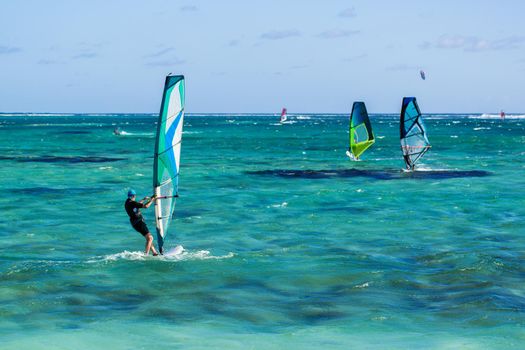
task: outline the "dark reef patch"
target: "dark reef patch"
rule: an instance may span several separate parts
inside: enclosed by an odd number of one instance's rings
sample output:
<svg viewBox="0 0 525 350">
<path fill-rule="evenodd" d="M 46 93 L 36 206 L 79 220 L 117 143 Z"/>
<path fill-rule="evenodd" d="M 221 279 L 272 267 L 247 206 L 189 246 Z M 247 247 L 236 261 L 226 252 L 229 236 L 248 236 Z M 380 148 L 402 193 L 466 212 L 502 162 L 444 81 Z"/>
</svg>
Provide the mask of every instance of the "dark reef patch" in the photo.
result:
<svg viewBox="0 0 525 350">
<path fill-rule="evenodd" d="M 72 131 L 61 131 L 54 133 L 57 134 L 75 135 L 90 134 L 92 133 L 89 131 L 72 130 L 70 130 Z"/>
<path fill-rule="evenodd" d="M 23 163 L 31 162 L 42 163 L 69 163 L 73 164 L 78 163 L 99 163 L 114 162 L 124 160 L 127 158 L 102 157 L 100 156 L 60 156 L 44 155 L 42 156 L 0 156 L 0 160 L 8 160 L 15 161 Z"/>
<path fill-rule="evenodd" d="M 44 196 L 47 195 L 69 195 L 88 194 L 92 194 L 102 192 L 108 190 L 107 188 L 103 188 L 97 187 L 98 188 L 86 187 L 64 188 L 40 187 L 31 187 L 27 188 L 15 188 L 6 190 L 8 193 L 37 196 L 40 195 Z"/>
<path fill-rule="evenodd" d="M 268 169 L 270 170 L 250 171 L 244 172 L 249 175 L 272 176 L 290 178 L 321 179 L 334 178 L 365 177 L 380 180 L 424 179 L 444 179 L 491 176 L 491 172 L 476 170 L 468 170 L 464 171 L 458 170 L 446 170 L 424 171 L 405 172 L 398 170 L 372 170 L 350 169 L 318 170 L 304 170 L 282 169 Z"/>
</svg>

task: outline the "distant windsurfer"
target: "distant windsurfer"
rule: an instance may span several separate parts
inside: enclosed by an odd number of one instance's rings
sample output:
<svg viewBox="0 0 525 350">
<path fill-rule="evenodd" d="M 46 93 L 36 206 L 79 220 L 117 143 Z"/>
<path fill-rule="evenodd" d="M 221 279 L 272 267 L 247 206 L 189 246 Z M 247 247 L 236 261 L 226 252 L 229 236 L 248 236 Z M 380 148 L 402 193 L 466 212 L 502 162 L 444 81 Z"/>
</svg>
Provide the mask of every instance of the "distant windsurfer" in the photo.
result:
<svg viewBox="0 0 525 350">
<path fill-rule="evenodd" d="M 133 228 L 138 232 L 142 234 L 146 240 L 145 251 L 145 255 L 149 254 L 151 249 L 153 256 L 157 256 L 158 253 L 153 245 L 153 237 L 150 232 L 146 224 L 140 211 L 141 208 L 147 208 L 156 200 L 156 196 L 150 197 L 152 198 L 146 197 L 137 203 L 136 198 L 136 192 L 131 189 L 128 192 L 128 198 L 125 203 L 125 209 L 127 213 L 130 218 L 130 223 Z"/>
<path fill-rule="evenodd" d="M 119 127 L 116 127 L 113 132 L 114 132 L 115 135 L 121 135 L 122 133 L 122 132 Z"/>
<path fill-rule="evenodd" d="M 505 115 L 506 116 L 504 111 L 502 109 L 500 112 L 500 117 L 503 121 L 505 119 Z"/>
<path fill-rule="evenodd" d="M 282 110 L 280 118 L 280 123 L 282 123 L 286 121 L 287 119 L 287 110 L 286 108 L 282 108 Z"/>
</svg>

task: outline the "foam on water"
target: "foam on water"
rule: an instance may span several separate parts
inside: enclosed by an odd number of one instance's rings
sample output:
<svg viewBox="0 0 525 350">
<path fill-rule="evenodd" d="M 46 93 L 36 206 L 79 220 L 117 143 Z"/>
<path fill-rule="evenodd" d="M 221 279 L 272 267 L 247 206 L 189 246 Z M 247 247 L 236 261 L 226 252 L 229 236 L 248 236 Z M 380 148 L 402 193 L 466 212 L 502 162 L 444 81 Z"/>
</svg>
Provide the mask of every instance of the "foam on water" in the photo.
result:
<svg viewBox="0 0 525 350">
<path fill-rule="evenodd" d="M 143 251 L 128 251 L 126 250 L 122 252 L 96 257 L 88 260 L 87 263 L 92 263 L 109 262 L 121 260 L 138 261 L 155 261 L 172 262 L 198 260 L 217 260 L 233 258 L 235 253 L 230 252 L 225 255 L 217 256 L 211 255 L 211 252 L 207 250 L 189 251 L 184 249 L 180 250 L 175 247 L 168 251 L 163 255 L 154 256 L 150 254 L 151 255 L 146 256 Z"/>
<path fill-rule="evenodd" d="M 506 119 L 525 119 L 525 114 L 506 114 L 504 118 L 503 118 L 498 114 L 482 114 L 480 115 L 471 115 L 467 117 L 470 119 L 495 119 L 504 121 Z"/>
<path fill-rule="evenodd" d="M 288 203 L 287 202 L 283 202 L 279 204 L 274 204 L 270 206 L 266 206 L 269 208 L 271 207 L 272 208 L 284 208 L 288 206 Z"/>
<path fill-rule="evenodd" d="M 129 132 L 122 130 L 124 131 L 120 131 L 120 134 L 114 136 L 126 136 L 145 137 L 154 137 L 155 135 L 154 133 L 146 132 L 141 132 L 143 133 L 137 132 Z"/>
</svg>

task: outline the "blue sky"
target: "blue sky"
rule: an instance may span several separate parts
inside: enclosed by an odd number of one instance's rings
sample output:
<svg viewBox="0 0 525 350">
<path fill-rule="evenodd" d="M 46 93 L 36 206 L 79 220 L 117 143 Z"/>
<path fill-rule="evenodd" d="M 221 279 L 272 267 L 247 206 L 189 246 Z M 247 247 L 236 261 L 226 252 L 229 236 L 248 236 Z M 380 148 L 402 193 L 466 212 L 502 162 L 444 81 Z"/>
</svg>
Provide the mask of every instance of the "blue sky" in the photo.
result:
<svg viewBox="0 0 525 350">
<path fill-rule="evenodd" d="M 421 108 L 425 112 L 525 112 L 525 31 L 523 27 L 525 1 L 515 0 L 485 1 L 415 1 L 264 0 L 244 1 L 221 0 L 183 1 L 156 0 L 146 1 L 57 1 L 0 0 L 0 112 L 94 112 L 137 113 L 158 111 L 164 77 L 169 72 L 185 74 L 186 78 L 188 112 L 265 112 L 278 113 L 283 105 L 291 112 L 344 113 L 349 111 L 354 100 L 364 100 L 370 113 L 398 112 L 403 96 L 416 95 Z M 420 80 L 419 69 L 427 71 L 427 81 Z"/>
</svg>

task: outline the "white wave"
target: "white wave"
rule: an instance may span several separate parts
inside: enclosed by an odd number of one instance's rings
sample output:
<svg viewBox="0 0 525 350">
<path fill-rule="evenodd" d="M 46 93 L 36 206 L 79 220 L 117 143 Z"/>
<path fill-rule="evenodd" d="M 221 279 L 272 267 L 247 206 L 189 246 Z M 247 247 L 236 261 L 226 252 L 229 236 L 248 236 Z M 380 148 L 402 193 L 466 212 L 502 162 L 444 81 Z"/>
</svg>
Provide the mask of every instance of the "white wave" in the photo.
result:
<svg viewBox="0 0 525 350">
<path fill-rule="evenodd" d="M 360 288 L 358 289 L 365 288 L 369 287 L 370 283 L 369 282 L 365 282 L 365 283 L 358 285 L 354 286 L 354 288 Z"/>
<path fill-rule="evenodd" d="M 96 126 L 100 127 L 109 125 L 110 124 L 90 123 L 34 123 L 32 124 L 27 124 L 27 126 L 34 127 L 75 127 L 92 126 Z"/>
<path fill-rule="evenodd" d="M 488 127 L 477 127 L 472 129 L 475 131 L 482 130 L 489 130 L 492 128 Z"/>
<path fill-rule="evenodd" d="M 138 261 L 162 261 L 167 262 L 201 260 L 218 260 L 232 258 L 235 254 L 231 252 L 225 255 L 219 256 L 211 255 L 210 251 L 206 250 L 193 251 L 187 251 L 179 245 L 182 249 L 179 250 L 173 249 L 169 251 L 164 255 L 153 256 L 151 255 L 146 256 L 142 251 L 127 251 L 127 250 L 118 253 L 95 257 L 87 261 L 89 263 L 112 262 L 121 260 Z"/>
<path fill-rule="evenodd" d="M 417 167 L 412 171 L 419 172 L 439 172 L 454 171 L 458 169 L 454 169 L 436 168 L 432 168 L 421 166 L 422 167 Z M 405 168 L 404 170 L 406 170 Z M 408 172 L 410 172 L 409 170 Z"/>
<path fill-rule="evenodd" d="M 449 137 L 454 138 L 458 138 L 458 135 L 452 135 Z"/>
<path fill-rule="evenodd" d="M 202 134 L 202 132 L 200 131 L 183 131 L 183 134 Z"/>
<path fill-rule="evenodd" d="M 351 151 L 347 150 L 346 153 L 347 156 L 350 160 L 358 162 L 358 161 L 362 161 L 360 159 L 353 157 L 355 156 L 351 153 L 349 152 Z"/>
<path fill-rule="evenodd" d="M 267 208 L 282 208 L 287 207 L 288 203 L 287 202 L 283 202 L 279 204 L 274 204 L 270 206 L 267 206 Z"/>
<path fill-rule="evenodd" d="M 470 119 L 496 119 L 501 120 L 508 119 L 525 119 L 525 114 L 506 114 L 504 118 L 504 119 L 498 114 L 482 114 L 480 115 L 472 115 L 467 117 Z"/>
<path fill-rule="evenodd" d="M 14 117 L 18 116 L 23 117 L 31 116 L 38 117 L 59 117 L 74 116 L 78 116 L 80 115 L 72 114 L 50 113 L 0 113 L 0 116 L 10 116 Z"/>
<path fill-rule="evenodd" d="M 305 116 L 299 115 L 300 116 L 296 116 L 295 119 L 302 120 L 308 120 L 313 119 L 309 116 Z"/>
<path fill-rule="evenodd" d="M 119 131 L 121 132 L 117 135 L 120 136 L 126 136 L 143 137 L 153 137 L 156 135 L 153 133 L 135 133 L 123 131 Z"/>
</svg>

